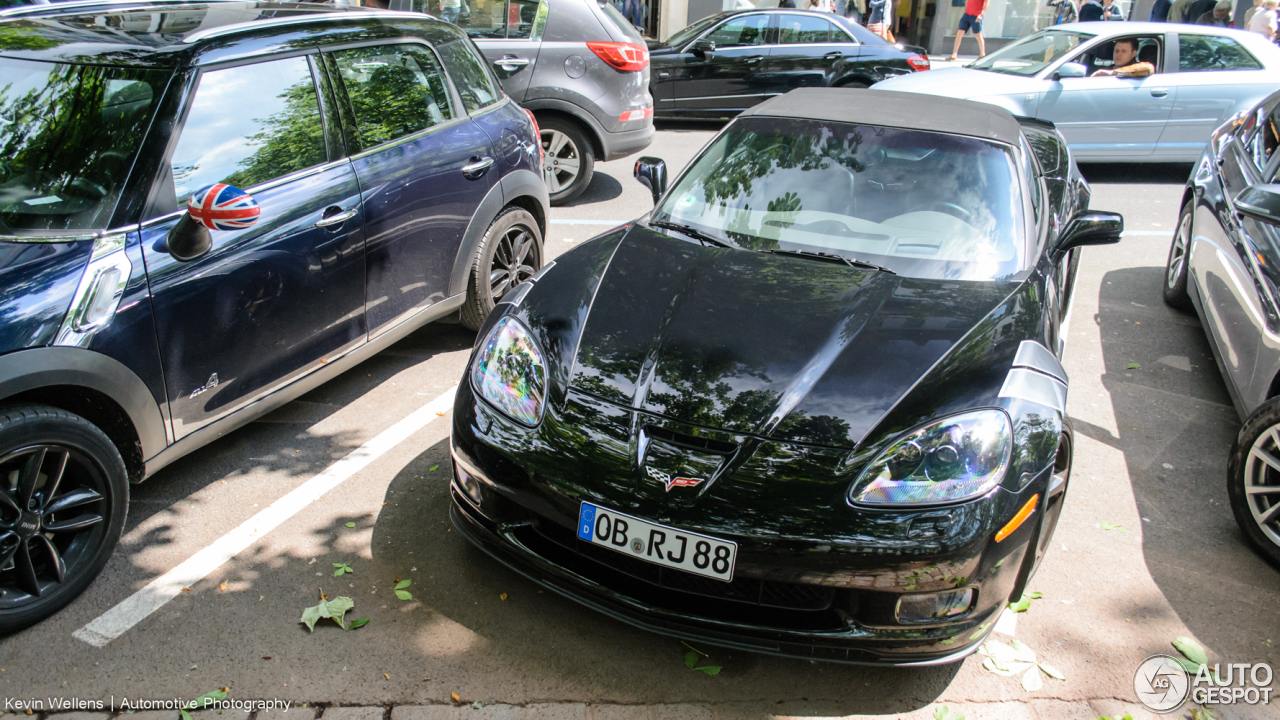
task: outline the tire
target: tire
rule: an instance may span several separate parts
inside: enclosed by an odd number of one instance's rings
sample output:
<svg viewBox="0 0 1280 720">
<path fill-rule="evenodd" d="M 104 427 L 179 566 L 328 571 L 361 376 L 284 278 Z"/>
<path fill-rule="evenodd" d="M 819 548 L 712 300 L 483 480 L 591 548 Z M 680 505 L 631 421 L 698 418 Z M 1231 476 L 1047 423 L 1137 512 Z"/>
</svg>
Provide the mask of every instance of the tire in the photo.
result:
<svg viewBox="0 0 1280 720">
<path fill-rule="evenodd" d="M 547 183 L 551 205 L 558 206 L 569 202 L 581 195 L 591 182 L 594 172 L 594 156 L 590 140 L 577 122 L 554 116 L 538 119 L 544 154 L 544 179 Z"/>
<path fill-rule="evenodd" d="M 850 81 L 843 81 L 836 87 L 854 89 L 865 89 L 870 87 L 868 83 L 857 80 Z"/>
<path fill-rule="evenodd" d="M 9 634 L 28 627 L 60 610 L 86 589 L 105 566 L 123 531 L 128 507 L 128 483 L 125 465 L 116 447 L 100 429 L 78 415 L 48 406 L 26 405 L 0 409 L 0 634 Z"/>
<path fill-rule="evenodd" d="M 1193 308 L 1187 289 L 1189 270 L 1189 248 L 1192 235 L 1192 220 L 1194 208 L 1194 200 L 1187 203 L 1182 209 L 1167 261 L 1163 295 L 1166 304 L 1178 310 L 1189 311 Z"/>
<path fill-rule="evenodd" d="M 1266 460 L 1267 456 L 1280 464 L 1280 398 L 1273 398 L 1262 405 L 1245 421 L 1232 448 L 1228 464 L 1228 496 L 1235 519 L 1245 535 L 1258 551 L 1273 564 L 1280 566 L 1280 471 Z"/>
<path fill-rule="evenodd" d="M 472 330 L 478 330 L 503 296 L 518 284 L 527 280 L 543 266 L 543 240 L 536 221 L 532 214 L 521 208 L 512 206 L 503 210 L 494 220 L 481 242 L 471 267 L 466 298 L 461 309 L 461 324 Z"/>
</svg>

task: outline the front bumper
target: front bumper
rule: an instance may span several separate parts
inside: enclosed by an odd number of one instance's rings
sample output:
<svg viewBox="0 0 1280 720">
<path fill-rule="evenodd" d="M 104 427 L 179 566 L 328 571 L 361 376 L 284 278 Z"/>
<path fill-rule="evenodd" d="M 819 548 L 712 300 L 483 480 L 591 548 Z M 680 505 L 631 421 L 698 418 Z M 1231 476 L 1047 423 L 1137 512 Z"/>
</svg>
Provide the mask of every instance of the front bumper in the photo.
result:
<svg viewBox="0 0 1280 720">
<path fill-rule="evenodd" d="M 740 543 L 735 579 L 729 584 L 663 568 L 577 539 L 575 507 L 586 496 L 568 497 L 494 439 L 502 418 L 487 411 L 477 425 L 477 402 L 465 383 L 456 400 L 451 447 L 454 459 L 451 518 L 463 536 L 500 561 L 548 589 L 636 627 L 697 642 L 788 657 L 874 665 L 928 665 L 955 662 L 977 650 L 1014 593 L 1020 593 L 1030 575 L 1044 512 L 1043 499 L 1031 519 L 998 543 L 994 535 L 1033 497 L 1046 498 L 1051 474 L 1048 468 L 1015 493 L 1000 489 L 965 508 L 951 508 L 958 530 L 948 536 L 954 543 L 925 540 L 893 550 L 870 541 L 864 546 L 817 536 L 798 541 L 712 533 Z M 899 622 L 895 608 L 902 597 L 947 591 L 958 587 L 975 590 L 968 611 L 951 619 L 914 623 Z M 940 513 L 937 508 L 895 515 L 895 525 L 911 526 Z"/>
</svg>

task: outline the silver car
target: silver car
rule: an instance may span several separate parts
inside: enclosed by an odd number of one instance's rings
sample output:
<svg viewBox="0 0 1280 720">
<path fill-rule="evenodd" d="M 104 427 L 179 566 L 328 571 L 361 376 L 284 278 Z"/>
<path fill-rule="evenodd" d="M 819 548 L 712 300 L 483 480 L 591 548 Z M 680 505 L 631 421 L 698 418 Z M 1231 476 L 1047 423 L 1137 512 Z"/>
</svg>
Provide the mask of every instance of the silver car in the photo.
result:
<svg viewBox="0 0 1280 720">
<path fill-rule="evenodd" d="M 1091 22 L 1059 25 L 1024 38 L 961 68 L 950 68 L 892 78 L 872 86 L 876 89 L 924 93 L 983 101 L 1001 105 L 1014 114 L 1052 121 L 1067 139 L 1076 161 L 1191 162 L 1198 160 L 1213 130 L 1232 114 L 1250 108 L 1280 86 L 1280 50 L 1258 33 L 1209 26 L 1136 22 Z M 1111 68 L 1112 47 L 1119 38 L 1138 41 L 1138 60 L 1153 63 L 1156 73 L 1143 78 L 1094 76 L 1097 71 Z"/>
<path fill-rule="evenodd" d="M 544 173 L 552 206 L 567 203 L 581 194 L 591 181 L 595 161 L 615 160 L 644 150 L 654 138 L 653 101 L 649 91 L 649 56 L 645 41 L 633 25 L 610 3 L 593 0 L 389 0 L 390 9 L 431 13 L 456 24 L 468 33 L 490 63 L 506 94 L 536 115 L 545 154 Z"/>
</svg>

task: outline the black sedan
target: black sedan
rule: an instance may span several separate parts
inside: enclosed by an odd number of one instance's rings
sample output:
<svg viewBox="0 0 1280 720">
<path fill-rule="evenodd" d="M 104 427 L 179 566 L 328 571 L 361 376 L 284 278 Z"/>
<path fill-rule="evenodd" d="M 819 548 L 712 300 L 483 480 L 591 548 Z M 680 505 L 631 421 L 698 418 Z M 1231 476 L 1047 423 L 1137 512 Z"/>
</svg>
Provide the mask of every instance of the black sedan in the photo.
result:
<svg viewBox="0 0 1280 720">
<path fill-rule="evenodd" d="M 714 119 L 734 115 L 769 98 L 802 87 L 867 87 L 886 78 L 929 69 L 929 59 L 922 53 L 892 45 L 852 20 L 826 13 L 791 10 L 730 11 L 707 17 L 674 34 L 664 43 L 650 42 L 651 86 L 656 117 Z"/>
<path fill-rule="evenodd" d="M 1086 212 L 1089 192 L 1052 125 L 1018 121 L 997 106 L 910 94 L 878 93 L 874 106 L 843 90 L 810 88 L 762 104 L 729 123 L 667 192 L 661 160 L 642 158 L 636 176 L 654 189 L 657 206 L 649 215 L 574 248 L 506 297 L 487 319 L 456 397 L 452 431 L 454 524 L 466 537 L 506 564 L 556 592 L 639 627 L 724 646 L 813 659 L 906 665 L 953 662 L 976 649 L 1010 598 L 1020 597 L 1049 542 L 1068 486 L 1073 438 L 1064 414 L 1068 379 L 1059 361 L 1059 321 L 1071 291 L 1073 247 L 1117 242 L 1124 221 L 1113 213 Z"/>
<path fill-rule="evenodd" d="M 1164 298 L 1170 306 L 1198 313 L 1236 409 L 1243 424 L 1230 453 L 1227 473 L 1228 495 L 1237 522 L 1249 540 L 1268 559 L 1280 567 L 1280 301 L 1280 184 L 1280 101 L 1277 92 L 1250 109 L 1236 115 L 1216 129 L 1184 191 L 1180 217 L 1168 257 Z"/>
</svg>

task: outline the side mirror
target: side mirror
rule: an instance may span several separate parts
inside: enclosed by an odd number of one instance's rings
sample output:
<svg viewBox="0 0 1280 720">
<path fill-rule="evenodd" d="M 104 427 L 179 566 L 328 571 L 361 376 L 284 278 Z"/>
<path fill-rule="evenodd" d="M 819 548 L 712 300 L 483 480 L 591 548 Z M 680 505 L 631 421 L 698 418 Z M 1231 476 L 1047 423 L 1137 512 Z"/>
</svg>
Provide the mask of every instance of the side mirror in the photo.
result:
<svg viewBox="0 0 1280 720">
<path fill-rule="evenodd" d="M 248 228 L 255 224 L 259 218 L 261 210 L 255 199 L 244 190 L 222 183 L 217 183 L 200 189 L 192 195 L 187 204 L 187 210 L 166 237 L 166 244 L 169 254 L 180 262 L 192 262 L 208 253 L 213 245 L 210 230 L 228 231 Z"/>
<path fill-rule="evenodd" d="M 704 38 L 696 41 L 692 44 L 691 48 L 692 52 L 708 55 L 714 52 L 716 48 L 715 42 L 712 40 Z"/>
<path fill-rule="evenodd" d="M 1062 64 L 1055 72 L 1052 77 L 1056 80 L 1060 80 L 1066 78 L 1082 78 L 1087 76 L 1087 67 L 1080 63 L 1072 62 L 1068 62 Z"/>
<path fill-rule="evenodd" d="M 1118 213 L 1097 211 L 1087 211 L 1078 214 L 1069 221 L 1060 236 L 1055 249 L 1057 253 L 1064 253 L 1079 246 L 1114 244 L 1119 242 L 1124 228 L 1123 216 Z"/>
<path fill-rule="evenodd" d="M 650 189 L 655 206 L 667 188 L 667 170 L 664 159 L 648 156 L 642 156 L 636 162 L 634 168 L 634 177 L 641 184 Z"/>
<path fill-rule="evenodd" d="M 1274 225 L 1280 225 L 1280 185 L 1272 184 L 1251 185 L 1243 189 L 1236 197 L 1234 201 L 1235 209 L 1242 214 L 1259 221 Z"/>
</svg>

